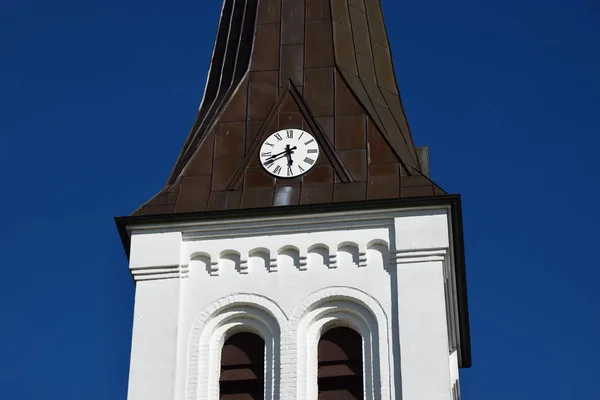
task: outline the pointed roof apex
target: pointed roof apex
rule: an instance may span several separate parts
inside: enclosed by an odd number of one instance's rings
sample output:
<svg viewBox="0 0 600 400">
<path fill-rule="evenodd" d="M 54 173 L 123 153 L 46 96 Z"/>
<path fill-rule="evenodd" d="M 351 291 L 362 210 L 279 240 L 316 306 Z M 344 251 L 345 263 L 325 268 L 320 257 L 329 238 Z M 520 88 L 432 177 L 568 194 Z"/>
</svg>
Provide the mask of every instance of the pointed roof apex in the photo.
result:
<svg viewBox="0 0 600 400">
<path fill-rule="evenodd" d="M 192 128 L 163 190 L 135 211 L 134 215 L 148 215 L 278 206 L 279 192 L 287 191 L 287 205 L 341 202 L 376 199 L 438 196 L 446 193 L 428 178 L 428 164 L 415 148 L 398 91 L 387 34 L 379 0 L 224 0 L 223 7 L 203 100 Z M 323 150 L 315 168 L 302 177 L 291 179 L 276 179 L 259 166 L 257 150 L 264 136 L 284 128 L 304 129 L 315 136 Z"/>
</svg>

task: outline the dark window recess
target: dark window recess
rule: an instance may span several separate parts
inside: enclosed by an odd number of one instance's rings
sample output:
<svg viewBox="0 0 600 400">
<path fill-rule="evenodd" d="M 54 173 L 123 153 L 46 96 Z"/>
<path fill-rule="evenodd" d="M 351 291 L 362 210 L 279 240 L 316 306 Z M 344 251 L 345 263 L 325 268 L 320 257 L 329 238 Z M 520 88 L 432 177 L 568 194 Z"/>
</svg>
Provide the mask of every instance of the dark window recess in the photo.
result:
<svg viewBox="0 0 600 400">
<path fill-rule="evenodd" d="M 335 328 L 326 332 L 321 338 L 318 345 L 318 400 L 363 400 L 363 371 L 362 348 L 362 336 L 350 328 Z"/>
<path fill-rule="evenodd" d="M 227 400 L 264 400 L 264 340 L 257 335 L 250 333 L 240 333 L 234 335 L 226 341 L 222 350 L 220 382 L 220 399 Z"/>
</svg>

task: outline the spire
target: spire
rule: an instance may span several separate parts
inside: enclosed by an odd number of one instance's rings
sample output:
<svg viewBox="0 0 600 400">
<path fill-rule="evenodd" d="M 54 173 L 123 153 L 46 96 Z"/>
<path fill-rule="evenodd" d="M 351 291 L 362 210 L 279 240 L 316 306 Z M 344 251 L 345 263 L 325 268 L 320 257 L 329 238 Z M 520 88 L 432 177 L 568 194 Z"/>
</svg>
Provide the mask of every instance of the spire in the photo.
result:
<svg viewBox="0 0 600 400">
<path fill-rule="evenodd" d="M 203 100 L 191 130 L 184 144 L 166 185 L 157 195 L 139 208 L 133 215 L 147 215 L 306 204 L 445 195 L 444 191 L 428 179 L 426 163 L 414 145 L 397 87 L 390 47 L 379 0 L 225 0 L 218 29 Z M 260 145 L 268 135 L 285 128 L 302 129 L 314 136 L 322 150 L 314 168 L 301 177 L 289 179 L 275 178 L 261 168 L 258 153 Z"/>
</svg>

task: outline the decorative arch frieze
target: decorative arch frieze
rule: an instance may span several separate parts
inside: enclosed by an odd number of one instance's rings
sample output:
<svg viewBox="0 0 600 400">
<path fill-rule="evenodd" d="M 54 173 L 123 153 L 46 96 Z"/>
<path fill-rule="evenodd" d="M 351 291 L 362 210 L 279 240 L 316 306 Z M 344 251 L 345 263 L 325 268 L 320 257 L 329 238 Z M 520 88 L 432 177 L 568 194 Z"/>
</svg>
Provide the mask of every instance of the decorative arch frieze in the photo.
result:
<svg viewBox="0 0 600 400">
<path fill-rule="evenodd" d="M 236 272 L 240 274 L 248 274 L 248 266 L 247 257 L 243 257 L 239 251 L 231 249 L 227 249 L 220 252 L 219 257 L 219 274 L 222 271 L 226 273 L 232 273 Z"/>
<path fill-rule="evenodd" d="M 265 266 L 269 272 L 279 272 L 282 263 L 288 265 L 290 257 L 296 270 L 305 271 L 311 268 L 310 259 L 311 254 L 318 254 L 323 257 L 323 264 L 332 269 L 339 267 L 341 258 L 343 265 L 354 265 L 360 268 L 368 267 L 368 250 L 379 246 L 389 248 L 388 242 L 381 238 L 367 243 L 351 241 L 332 242 L 328 244 L 320 242 L 302 246 L 291 244 L 270 248 L 266 247 L 257 247 L 249 249 L 224 249 L 213 253 L 203 252 L 193 252 L 190 256 L 190 264 L 195 260 L 203 260 L 206 264 L 209 275 L 218 277 L 223 271 L 223 264 L 227 265 L 227 261 L 232 261 L 235 266 L 234 269 L 240 274 L 252 273 L 250 267 L 250 260 L 254 257 L 262 257 L 265 261 Z"/>
<path fill-rule="evenodd" d="M 253 263 L 253 261 L 260 260 L 262 261 L 262 267 L 266 269 L 269 272 L 273 272 L 274 268 L 276 271 L 277 263 L 277 258 L 272 258 L 270 250 L 266 248 L 262 247 L 257 247 L 259 248 L 254 248 L 248 252 L 248 263 L 249 265 Z M 254 264 L 253 268 L 256 266 Z"/>
<path fill-rule="evenodd" d="M 311 245 L 307 249 L 307 264 L 311 263 L 316 267 L 322 264 L 322 266 L 326 267 L 330 267 L 332 258 L 330 251 L 330 247 L 323 243 L 316 243 Z M 333 258 L 335 261 L 335 251 Z"/>
<path fill-rule="evenodd" d="M 190 269 L 195 260 L 204 264 L 205 264 L 207 273 L 212 276 L 217 276 L 219 271 L 219 256 L 215 254 L 210 254 L 206 252 L 194 252 L 189 256 L 190 262 Z"/>
<path fill-rule="evenodd" d="M 307 260 L 307 254 L 305 248 L 301 249 L 294 245 L 287 245 L 282 247 L 277 250 L 278 258 L 278 266 L 283 263 L 279 260 L 285 257 L 291 258 L 293 266 L 300 270 L 306 270 Z"/>
<path fill-rule="evenodd" d="M 366 246 L 367 250 L 368 249 L 374 248 L 379 246 L 384 247 L 389 250 L 389 245 L 388 241 L 381 239 L 376 239 L 369 241 Z"/>
</svg>

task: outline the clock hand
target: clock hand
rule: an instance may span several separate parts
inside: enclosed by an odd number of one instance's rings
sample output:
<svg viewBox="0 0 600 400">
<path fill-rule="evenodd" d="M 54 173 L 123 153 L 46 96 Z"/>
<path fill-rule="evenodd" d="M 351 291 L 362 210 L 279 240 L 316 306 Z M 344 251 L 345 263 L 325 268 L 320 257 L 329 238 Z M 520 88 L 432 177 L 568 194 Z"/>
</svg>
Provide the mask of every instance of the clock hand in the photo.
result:
<svg viewBox="0 0 600 400">
<path fill-rule="evenodd" d="M 285 151 L 269 156 L 265 161 L 266 162 L 270 161 L 275 158 L 278 157 L 283 154 L 287 152 Z"/>
<path fill-rule="evenodd" d="M 289 145 L 286 145 L 286 154 L 288 161 L 288 167 L 291 167 L 293 163 L 293 161 L 291 157 L 291 154 L 293 154 L 293 152 Z"/>
<path fill-rule="evenodd" d="M 277 158 L 270 158 L 264 161 L 265 166 L 266 165 L 270 165 L 271 164 L 275 161 L 287 156 L 286 155 L 285 152 L 283 152 L 276 155 L 274 156 Z"/>
<path fill-rule="evenodd" d="M 265 164 L 276 160 L 280 158 L 280 156 L 286 154 L 288 151 L 287 147 L 284 151 L 271 156 L 264 160 Z M 297 146 L 293 146 L 295 147 L 289 149 L 290 152 L 297 149 Z M 288 144 L 287 146 L 289 146 Z"/>
<path fill-rule="evenodd" d="M 283 152 L 278 153 L 267 158 L 265 161 L 269 161 L 269 160 L 277 157 L 287 152 L 288 151 L 287 147 Z M 297 148 L 295 145 L 294 147 L 289 150 L 294 150 Z M 289 147 L 289 145 L 285 146 L 288 147 Z"/>
</svg>

